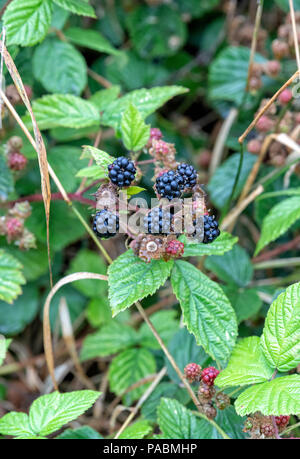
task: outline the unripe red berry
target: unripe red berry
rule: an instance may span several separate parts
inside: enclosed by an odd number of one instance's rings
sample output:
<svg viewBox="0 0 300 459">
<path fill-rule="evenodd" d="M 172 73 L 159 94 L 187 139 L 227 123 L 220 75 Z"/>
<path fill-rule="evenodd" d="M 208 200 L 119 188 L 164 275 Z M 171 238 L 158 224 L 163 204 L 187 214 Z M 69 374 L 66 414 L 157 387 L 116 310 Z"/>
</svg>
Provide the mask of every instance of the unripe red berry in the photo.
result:
<svg viewBox="0 0 300 459">
<path fill-rule="evenodd" d="M 201 379 L 203 382 L 209 386 L 215 385 L 214 384 L 214 382 L 219 373 L 219 369 L 218 371 L 215 367 L 210 367 L 204 368 L 201 375 Z"/>
<path fill-rule="evenodd" d="M 189 382 L 193 382 L 198 381 L 201 373 L 201 366 L 195 363 L 189 363 L 184 369 L 184 373 Z"/>
<path fill-rule="evenodd" d="M 217 413 L 216 409 L 214 407 L 211 403 L 207 403 L 202 406 L 203 413 L 210 419 L 214 419 L 216 417 Z"/>
<path fill-rule="evenodd" d="M 8 155 L 8 165 L 10 169 L 16 171 L 20 171 L 24 169 L 26 167 L 27 163 L 27 158 L 22 154 L 18 152 L 13 152 Z"/>
<path fill-rule="evenodd" d="M 261 150 L 262 146 L 262 143 L 256 139 L 253 139 L 249 141 L 247 145 L 247 149 L 250 153 L 255 154 L 259 154 Z"/>
<path fill-rule="evenodd" d="M 172 240 L 168 242 L 166 249 L 166 253 L 172 256 L 180 257 L 183 255 L 184 251 L 184 244 L 181 242 L 177 240 Z"/>
<path fill-rule="evenodd" d="M 275 421 L 277 425 L 277 426 L 281 427 L 285 427 L 289 422 L 290 418 L 290 416 L 286 415 L 281 415 L 279 416 L 275 416 Z"/>
<path fill-rule="evenodd" d="M 276 59 L 281 59 L 289 54 L 289 47 L 287 43 L 283 41 L 276 39 L 272 42 L 272 50 Z"/>
<path fill-rule="evenodd" d="M 146 146 L 148 147 L 146 148 L 150 148 L 152 145 L 153 140 L 160 141 L 162 137 L 162 133 L 161 133 L 160 129 L 156 128 L 151 128 L 150 131 L 150 136 Z"/>
<path fill-rule="evenodd" d="M 265 115 L 262 115 L 259 119 L 256 125 L 257 130 L 261 132 L 267 132 L 271 130 L 273 126 L 273 124 L 272 120 Z"/>
<path fill-rule="evenodd" d="M 278 100 L 281 105 L 285 105 L 289 103 L 291 100 L 293 96 L 292 93 L 292 91 L 288 89 L 286 89 L 279 95 Z"/>
<path fill-rule="evenodd" d="M 275 429 L 273 425 L 268 423 L 261 425 L 260 430 L 263 435 L 268 438 L 273 437 L 275 434 Z"/>
<path fill-rule="evenodd" d="M 274 76 L 274 77 L 278 75 L 279 74 L 281 69 L 281 65 L 279 61 L 275 60 L 271 61 L 268 61 L 266 65 L 266 71 L 270 76 Z"/>
<path fill-rule="evenodd" d="M 19 219 L 12 217 L 11 218 L 7 218 L 5 222 L 5 227 L 7 238 L 9 242 L 16 239 L 22 235 L 23 229 L 23 224 Z"/>
</svg>

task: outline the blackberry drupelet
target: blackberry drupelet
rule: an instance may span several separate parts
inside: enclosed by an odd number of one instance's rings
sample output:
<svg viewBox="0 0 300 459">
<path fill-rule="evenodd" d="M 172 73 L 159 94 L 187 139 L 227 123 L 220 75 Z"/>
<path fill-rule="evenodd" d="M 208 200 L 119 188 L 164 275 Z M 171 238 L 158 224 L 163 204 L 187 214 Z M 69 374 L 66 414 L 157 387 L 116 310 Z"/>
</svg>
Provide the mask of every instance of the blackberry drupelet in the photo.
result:
<svg viewBox="0 0 300 459">
<path fill-rule="evenodd" d="M 159 195 L 166 198 L 170 201 L 181 196 L 181 191 L 184 185 L 182 177 L 172 170 L 164 173 L 156 179 L 156 189 Z"/>
<path fill-rule="evenodd" d="M 207 244 L 212 242 L 220 235 L 220 231 L 218 227 L 218 223 L 216 219 L 215 221 L 215 216 L 204 215 L 204 236 L 203 243 Z"/>
<path fill-rule="evenodd" d="M 160 207 L 156 207 L 151 210 L 144 218 L 144 232 L 157 235 L 166 235 L 171 233 L 171 222 L 172 216 L 170 212 L 164 210 Z"/>
<path fill-rule="evenodd" d="M 123 157 L 118 157 L 113 163 L 108 166 L 109 176 L 111 182 L 119 188 L 130 186 L 134 179 L 136 173 L 136 169 L 133 162 L 127 158 Z"/>
<path fill-rule="evenodd" d="M 194 167 L 185 163 L 182 163 L 178 165 L 177 169 L 177 173 L 183 180 L 183 189 L 188 189 L 192 188 L 196 185 L 197 181 L 197 173 Z"/>
<path fill-rule="evenodd" d="M 93 230 L 98 237 L 106 239 L 115 236 L 119 228 L 119 217 L 115 214 L 108 210 L 104 209 L 97 212 L 94 218 L 93 225 Z"/>
</svg>

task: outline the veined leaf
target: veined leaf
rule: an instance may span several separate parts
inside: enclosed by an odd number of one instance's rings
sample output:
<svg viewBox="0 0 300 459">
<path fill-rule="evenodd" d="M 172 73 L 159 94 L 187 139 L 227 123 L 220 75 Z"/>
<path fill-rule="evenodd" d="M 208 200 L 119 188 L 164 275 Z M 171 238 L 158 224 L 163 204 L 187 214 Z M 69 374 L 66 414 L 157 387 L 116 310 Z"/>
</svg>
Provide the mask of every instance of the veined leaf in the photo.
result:
<svg viewBox="0 0 300 459">
<path fill-rule="evenodd" d="M 296 197 L 289 198 L 282 201 L 273 207 L 266 217 L 264 218 L 262 227 L 261 236 L 256 248 L 255 255 L 257 255 L 262 249 L 264 247 L 272 241 L 276 240 L 280 236 L 286 232 L 300 217 L 300 200 L 298 196 L 294 196 Z"/>
<path fill-rule="evenodd" d="M 90 29 L 84 29 L 77 27 L 71 27 L 64 31 L 65 36 L 70 40 L 76 45 L 88 48 L 97 51 L 109 54 L 116 55 L 122 54 L 121 52 L 114 48 L 109 42 L 99 31 Z"/>
<path fill-rule="evenodd" d="M 83 157 L 91 157 L 95 160 L 96 164 L 100 167 L 102 172 L 105 173 L 105 176 L 108 176 L 108 172 L 107 167 L 116 159 L 107 153 L 101 150 L 91 146 L 87 145 L 86 145 L 84 146 L 83 147 Z"/>
<path fill-rule="evenodd" d="M 132 327 L 119 323 L 115 321 L 111 321 L 109 324 L 105 325 L 97 332 L 89 335 L 85 338 L 81 352 L 81 360 L 86 360 L 102 356 L 111 355 L 134 345 L 139 341 L 137 332 Z"/>
<path fill-rule="evenodd" d="M 118 99 L 111 103 L 104 112 L 101 119 L 101 123 L 112 127 L 116 129 L 119 127 L 123 113 L 131 103 L 134 104 L 144 119 L 149 115 L 155 111 L 170 99 L 177 95 L 186 93 L 188 90 L 181 86 L 164 86 L 160 87 L 156 87 L 149 89 L 141 89 L 133 91 Z"/>
<path fill-rule="evenodd" d="M 35 77 L 44 87 L 48 91 L 54 93 L 70 93 L 76 95 L 80 95 L 87 83 L 87 70 L 85 61 L 81 54 L 70 44 L 59 40 L 56 38 L 49 38 L 36 48 L 33 59 L 33 70 Z"/>
<path fill-rule="evenodd" d="M 108 105 L 118 98 L 121 89 L 119 85 L 115 85 L 107 89 L 100 90 L 95 93 L 90 97 L 89 101 L 93 103 L 98 110 L 102 112 L 106 109 Z"/>
<path fill-rule="evenodd" d="M 296 415 L 300 413 L 300 375 L 290 375 L 288 376 L 280 377 L 268 382 L 255 385 L 247 389 L 241 394 L 240 394 L 235 403 L 235 407 L 238 414 L 245 415 L 259 411 L 265 415 L 272 415 L 276 416 L 283 415 Z"/>
<path fill-rule="evenodd" d="M 219 255 L 222 255 L 232 249 L 232 247 L 238 242 L 238 237 L 233 236 L 225 231 L 221 232 L 220 236 L 210 244 L 205 244 L 188 242 L 185 236 L 181 237 L 182 243 L 183 241 L 185 246 L 184 249 L 184 256 L 188 257 L 189 256 Z"/>
<path fill-rule="evenodd" d="M 226 362 L 234 346 L 237 334 L 237 322 L 235 313 L 227 298 L 219 285 L 211 280 L 191 264 L 187 262 L 178 260 L 174 264 L 171 279 L 174 292 L 180 303 L 183 313 L 184 322 L 190 332 L 194 334 L 196 340 L 212 358 L 220 362 Z"/>
<path fill-rule="evenodd" d="M 288 287 L 285 292 L 279 295 L 272 304 L 267 315 L 263 332 L 261 339 L 261 343 L 262 349 L 270 366 L 277 369 L 282 372 L 290 370 L 296 367 L 300 362 L 300 328 L 299 324 L 300 316 L 300 283 L 296 283 Z"/>
<path fill-rule="evenodd" d="M 35 436 L 35 434 L 32 430 L 29 422 L 29 418 L 26 413 L 16 412 L 13 411 L 3 416 L 0 420 L 0 434 L 5 435 L 13 436 L 17 438 L 26 438 Z"/>
<path fill-rule="evenodd" d="M 164 284 L 169 275 L 173 265 L 172 261 L 167 262 L 160 260 L 153 260 L 149 263 L 146 263 L 136 256 L 131 249 L 120 256 L 110 265 L 108 270 L 109 280 L 109 298 L 114 317 L 121 311 L 129 307 L 135 302 L 144 298 L 149 295 L 153 294 L 158 288 Z"/>
<path fill-rule="evenodd" d="M 54 438 L 57 439 L 103 439 L 103 438 L 99 433 L 89 426 L 84 426 L 74 429 L 66 429 L 63 433 L 56 437 Z"/>
<path fill-rule="evenodd" d="M 25 278 L 21 272 L 22 266 L 20 262 L 14 257 L 0 248 L 0 300 L 4 300 L 5 302 L 12 303 L 15 298 L 21 294 L 22 290 L 20 286 L 21 284 L 25 284 Z"/>
<path fill-rule="evenodd" d="M 52 0 L 13 0 L 7 7 L 3 16 L 3 22 L 6 29 L 6 36 L 8 44 L 15 44 L 23 46 L 31 46 L 41 41 L 46 35 L 51 23 L 52 11 Z"/>
<path fill-rule="evenodd" d="M 242 339 L 235 347 L 233 351 L 227 366 L 224 370 L 222 370 L 215 381 L 215 384 L 221 388 L 233 386 L 240 386 L 263 382 L 271 378 L 274 371 L 269 365 L 262 352 L 260 346 L 260 339 L 254 336 L 252 337 Z"/>
<path fill-rule="evenodd" d="M 141 348 L 136 348 L 123 351 L 123 352 L 113 359 L 110 365 L 108 377 L 109 377 L 110 390 L 118 395 L 122 394 L 125 390 L 135 383 L 147 376 L 155 373 L 156 369 L 156 365 L 154 357 L 148 350 Z M 126 396 L 126 400 L 129 405 L 135 400 L 139 398 L 150 384 L 145 384 L 135 389 L 134 389 Z"/>
<path fill-rule="evenodd" d="M 61 428 L 65 424 L 75 419 L 81 415 L 94 404 L 94 403 L 100 395 L 99 392 L 88 390 L 82 390 L 65 393 L 54 392 L 50 394 L 44 395 L 36 399 L 31 405 L 29 413 L 29 421 L 32 431 L 37 435 L 45 436 Z"/>
<path fill-rule="evenodd" d="M 253 288 L 237 289 L 234 285 L 226 285 L 221 287 L 230 301 L 237 315 L 237 319 L 239 323 L 247 319 L 256 315 L 262 306 L 263 303 L 257 292 L 257 290 Z"/>
<path fill-rule="evenodd" d="M 125 429 L 121 435 L 120 434 L 119 439 L 141 439 L 152 432 L 153 429 L 150 424 L 149 421 L 143 420 L 139 420 Z"/>
<path fill-rule="evenodd" d="M 142 117 L 137 108 L 133 104 L 129 104 L 122 117 L 121 124 L 122 138 L 125 146 L 128 150 L 135 151 L 142 149 L 145 145 L 149 139 L 150 133 L 150 125 L 146 125 Z"/>
<path fill-rule="evenodd" d="M 96 18 L 96 16 L 93 8 L 89 5 L 88 1 L 84 0 L 54 0 L 55 3 L 62 8 L 66 10 L 70 11 L 75 14 L 80 15 Z"/>
</svg>

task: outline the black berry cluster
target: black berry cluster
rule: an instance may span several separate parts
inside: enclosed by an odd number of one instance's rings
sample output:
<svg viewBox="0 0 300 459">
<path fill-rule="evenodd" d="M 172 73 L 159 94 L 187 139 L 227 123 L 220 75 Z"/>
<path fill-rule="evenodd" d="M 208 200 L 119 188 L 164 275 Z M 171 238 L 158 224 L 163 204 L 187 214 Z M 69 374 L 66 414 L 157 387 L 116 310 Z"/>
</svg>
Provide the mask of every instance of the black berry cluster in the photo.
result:
<svg viewBox="0 0 300 459">
<path fill-rule="evenodd" d="M 166 235 L 171 233 L 171 220 L 172 218 L 171 213 L 165 210 L 160 207 L 156 207 L 149 212 L 144 218 L 144 230 L 146 233 Z"/>
<path fill-rule="evenodd" d="M 105 209 L 102 209 L 96 213 L 93 223 L 93 229 L 98 237 L 106 239 L 115 236 L 119 228 L 119 216 Z"/>
<path fill-rule="evenodd" d="M 204 236 L 203 243 L 207 244 L 212 242 L 220 235 L 220 231 L 218 227 L 218 223 L 214 216 L 205 215 L 204 218 Z"/>
<path fill-rule="evenodd" d="M 194 167 L 185 163 L 182 163 L 178 165 L 177 169 L 177 173 L 183 180 L 183 189 L 188 189 L 192 188 L 196 185 L 197 181 L 197 173 Z"/>
<path fill-rule="evenodd" d="M 135 179 L 136 169 L 133 162 L 127 158 L 123 157 L 118 157 L 113 163 L 108 166 L 109 176 L 111 182 L 119 188 L 130 186 L 134 179 Z"/>
<path fill-rule="evenodd" d="M 170 201 L 181 196 L 181 191 L 183 187 L 183 178 L 177 174 L 172 170 L 164 173 L 156 179 L 156 189 L 158 194 L 163 197 L 168 199 Z"/>
</svg>

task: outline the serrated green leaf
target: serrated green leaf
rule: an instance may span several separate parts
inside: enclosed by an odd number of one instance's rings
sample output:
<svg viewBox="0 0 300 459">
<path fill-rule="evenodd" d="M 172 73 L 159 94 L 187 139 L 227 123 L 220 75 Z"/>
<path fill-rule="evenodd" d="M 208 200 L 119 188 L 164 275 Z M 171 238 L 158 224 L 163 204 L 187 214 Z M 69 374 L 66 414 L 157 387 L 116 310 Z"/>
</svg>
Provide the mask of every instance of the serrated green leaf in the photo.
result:
<svg viewBox="0 0 300 459">
<path fill-rule="evenodd" d="M 26 326 L 32 321 L 37 314 L 39 306 L 38 295 L 38 291 L 35 285 L 30 283 L 23 287 L 22 295 L 15 300 L 12 305 L 5 302 L 0 301 L 0 333 L 8 336 L 15 335 L 23 331 Z"/>
<path fill-rule="evenodd" d="M 226 160 L 218 168 L 212 177 L 207 187 L 209 192 L 211 201 L 220 209 L 224 207 L 228 201 L 234 184 L 240 158 L 240 153 L 235 153 Z M 234 196 L 234 200 L 240 194 L 244 185 L 253 166 L 257 159 L 255 155 L 245 152 L 244 157 L 243 164 Z"/>
<path fill-rule="evenodd" d="M 184 256 L 188 257 L 189 256 L 222 255 L 232 249 L 232 247 L 238 242 L 238 237 L 233 236 L 225 231 L 222 231 L 219 237 L 210 244 L 195 243 L 188 242 L 185 236 L 183 236 L 179 239 L 185 244 L 184 251 Z"/>
<path fill-rule="evenodd" d="M 300 312 L 300 283 L 295 283 L 287 288 L 286 291 L 279 295 L 272 304 L 267 315 L 263 332 L 261 339 L 261 345 L 265 356 L 272 369 L 276 368 L 282 372 L 288 371 L 297 366 L 300 362 L 300 328 L 299 324 Z"/>
<path fill-rule="evenodd" d="M 145 191 L 145 188 L 144 188 L 137 186 L 130 186 L 130 187 L 126 189 L 127 197 L 130 198 L 130 197 L 135 195 L 143 191 Z"/>
<path fill-rule="evenodd" d="M 34 436 L 36 434 L 32 430 L 29 422 L 29 418 L 27 414 L 19 412 L 12 411 L 4 416 L 0 419 L 0 434 L 5 435 L 13 436 L 17 438 L 26 438 Z"/>
<path fill-rule="evenodd" d="M 21 272 L 22 266 L 20 262 L 14 257 L 2 249 L 0 249 L 0 299 L 8 303 L 12 303 L 15 298 L 23 292 L 20 285 L 25 284 L 25 278 Z"/>
<path fill-rule="evenodd" d="M 58 127 L 81 128 L 99 124 L 100 120 L 100 114 L 94 105 L 90 102 L 73 95 L 61 94 L 54 94 L 52 95 L 47 95 L 35 100 L 32 106 L 38 125 L 41 130 Z M 27 123 L 29 122 L 29 117 L 26 115 L 23 120 Z"/>
<path fill-rule="evenodd" d="M 3 22 L 6 29 L 6 36 L 8 44 L 17 44 L 23 46 L 31 46 L 41 41 L 46 35 L 51 23 L 52 11 L 52 0 L 13 0 L 6 9 L 3 16 Z"/>
<path fill-rule="evenodd" d="M 88 145 L 84 145 L 86 146 L 83 146 L 83 151 L 82 156 L 85 157 L 92 157 L 101 170 L 105 175 L 105 177 L 108 176 L 108 171 L 107 167 L 116 159 L 107 153 L 106 152 L 94 147 Z"/>
<path fill-rule="evenodd" d="M 139 420 L 125 429 L 121 435 L 119 437 L 120 441 L 122 439 L 129 439 L 127 440 L 134 439 L 141 439 L 152 432 L 152 428 L 149 422 L 145 420 Z"/>
<path fill-rule="evenodd" d="M 215 101 L 229 101 L 239 105 L 242 101 L 246 85 L 250 54 L 250 49 L 245 47 L 237 46 L 231 46 L 224 49 L 218 54 L 217 58 L 213 60 L 209 70 L 209 75 L 208 79 L 209 85 L 209 98 Z M 266 63 L 266 59 L 256 52 L 255 57 L 255 62 Z"/>
<path fill-rule="evenodd" d="M 107 89 L 100 90 L 95 93 L 90 97 L 89 101 L 93 103 L 98 110 L 102 112 L 106 109 L 108 105 L 118 98 L 121 89 L 119 85 L 115 85 Z"/>
<path fill-rule="evenodd" d="M 89 17 L 96 18 L 95 12 L 93 8 L 89 5 L 88 0 L 54 0 L 55 3 L 62 8 L 66 10 L 70 11 L 75 14 Z"/>
<path fill-rule="evenodd" d="M 291 375 L 277 378 L 271 381 L 255 385 L 247 389 L 241 394 L 240 394 L 235 403 L 235 406 L 237 413 L 243 416 L 258 411 L 265 415 L 272 415 L 276 416 L 283 415 L 296 415 L 300 413 L 300 375 Z"/>
<path fill-rule="evenodd" d="M 69 93 L 79 96 L 87 84 L 87 69 L 85 60 L 79 52 L 69 43 L 63 42 L 56 38 L 48 38 L 36 48 L 33 58 L 33 72 L 35 77 L 44 87 L 48 92 L 57 93 Z"/>
<path fill-rule="evenodd" d="M 256 248 L 255 255 L 257 255 L 262 249 L 264 247 L 272 241 L 276 240 L 280 236 L 286 232 L 300 217 L 300 201 L 299 197 L 295 196 L 296 197 L 289 198 L 282 201 L 273 207 L 266 217 L 264 218 L 262 227 L 261 236 Z"/>
<path fill-rule="evenodd" d="M 189 333 L 186 328 L 180 328 L 177 332 L 173 337 L 169 344 L 168 349 L 170 352 L 180 370 L 183 372 L 186 365 L 191 362 L 194 362 L 198 364 L 202 367 L 206 367 L 212 363 L 212 359 L 206 354 L 203 348 L 197 345 L 196 340 L 193 334 Z M 172 381 L 174 381 L 177 385 L 180 384 L 180 379 L 172 366 L 167 358 L 165 356 L 165 364 L 167 368 L 168 375 Z"/>
<path fill-rule="evenodd" d="M 56 439 L 103 439 L 103 438 L 99 433 L 89 426 L 84 426 L 74 429 L 66 429 L 63 433 L 56 437 Z"/>
<path fill-rule="evenodd" d="M 253 274 L 253 269 L 250 258 L 245 250 L 237 244 L 229 251 L 221 256 L 213 255 L 205 260 L 205 268 L 213 272 L 221 280 L 230 284 L 234 284 L 240 287 L 244 287 L 251 281 Z"/>
<path fill-rule="evenodd" d="M 80 356 L 82 361 L 84 360 L 111 355 L 137 344 L 139 340 L 137 332 L 132 327 L 119 323 L 115 321 L 111 321 L 109 324 L 105 325 L 95 333 L 88 335 L 84 340 Z"/>
<path fill-rule="evenodd" d="M 215 384 L 221 388 L 233 386 L 241 386 L 264 382 L 271 378 L 274 371 L 269 365 L 262 352 L 260 346 L 260 339 L 254 336 L 252 337 L 242 339 L 235 347 L 233 351 L 227 366 L 224 370 L 222 370 L 215 381 Z"/>
<path fill-rule="evenodd" d="M 150 319 L 155 328 L 165 344 L 168 344 L 170 340 L 178 329 L 179 324 L 175 317 L 177 316 L 177 312 L 174 310 L 167 310 L 163 311 L 160 311 L 150 316 Z M 160 349 L 160 346 L 146 323 L 143 323 L 139 330 L 139 336 L 140 344 L 145 347 L 153 349 Z"/>
<path fill-rule="evenodd" d="M 180 260 L 175 262 L 174 267 L 172 271 L 171 280 L 174 292 L 181 305 L 183 313 L 184 322 L 190 332 L 193 333 L 197 341 L 213 359 L 223 363 L 227 360 L 234 346 L 237 334 L 237 322 L 235 313 L 229 301 L 219 285 L 211 280 L 191 264 Z"/>
<path fill-rule="evenodd" d="M 258 294 L 256 289 L 238 289 L 234 286 L 221 286 L 230 301 L 237 315 L 237 319 L 239 323 L 247 319 L 256 315 L 260 309 L 263 303 L 261 299 Z"/>
<path fill-rule="evenodd" d="M 179 86 L 164 86 L 160 87 L 156 87 L 149 89 L 141 89 L 133 91 L 118 99 L 111 103 L 104 112 L 101 118 L 102 124 L 110 126 L 117 130 L 119 127 L 123 113 L 131 103 L 134 104 L 144 119 L 160 107 L 166 102 L 177 95 L 186 93 L 188 91 L 186 88 Z"/>
<path fill-rule="evenodd" d="M 100 167 L 95 165 L 94 166 L 92 165 L 79 170 L 76 174 L 76 177 L 85 177 L 94 180 L 102 179 L 107 177 L 107 172 L 106 172 L 102 169 L 98 168 Z"/>
<path fill-rule="evenodd" d="M 143 148 L 149 139 L 150 133 L 150 125 L 146 125 L 141 115 L 135 105 L 130 103 L 129 105 L 122 115 L 121 124 L 122 139 L 124 144 L 127 149 L 133 151 L 137 151 Z"/>
<path fill-rule="evenodd" d="M 1 153 L 0 155 L 0 200 L 3 201 L 7 200 L 9 194 L 13 192 L 14 188 L 14 182 L 12 173 L 8 166 L 4 157 Z"/>
<path fill-rule="evenodd" d="M 64 425 L 82 415 L 85 411 L 91 407 L 100 395 L 100 392 L 88 390 L 83 390 L 66 393 L 62 393 L 54 392 L 50 394 L 44 395 L 36 399 L 31 405 L 29 413 L 29 422 L 32 430 L 36 435 L 46 436 L 59 429 Z"/>
<path fill-rule="evenodd" d="M 122 51 L 115 49 L 103 35 L 99 31 L 90 29 L 84 29 L 77 27 L 71 27 L 64 31 L 65 36 L 76 45 L 88 48 L 97 51 L 113 55 L 120 55 Z"/>
<path fill-rule="evenodd" d="M 110 365 L 108 375 L 110 387 L 110 390 L 118 395 L 120 395 L 133 384 L 150 375 L 155 373 L 156 369 L 156 364 L 153 355 L 146 349 L 141 348 L 139 349 L 132 349 L 126 350 L 113 359 Z M 148 386 L 149 384 L 147 383 L 129 392 L 126 396 L 126 401 L 128 406 L 142 395 Z"/>
<path fill-rule="evenodd" d="M 204 420 L 200 419 L 191 413 L 191 411 L 187 409 L 176 400 L 166 398 L 162 398 L 158 410 L 158 423 L 165 439 L 211 439 L 211 428 L 209 423 Z"/>
<path fill-rule="evenodd" d="M 109 280 L 109 297 L 112 310 L 114 316 L 131 305 L 135 302 L 144 298 L 149 295 L 153 294 L 158 288 L 164 284 L 169 275 L 173 265 L 172 261 L 167 262 L 160 260 L 153 260 L 149 263 L 146 263 L 136 256 L 131 249 L 120 256 L 110 265 L 108 270 Z"/>
</svg>

